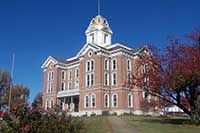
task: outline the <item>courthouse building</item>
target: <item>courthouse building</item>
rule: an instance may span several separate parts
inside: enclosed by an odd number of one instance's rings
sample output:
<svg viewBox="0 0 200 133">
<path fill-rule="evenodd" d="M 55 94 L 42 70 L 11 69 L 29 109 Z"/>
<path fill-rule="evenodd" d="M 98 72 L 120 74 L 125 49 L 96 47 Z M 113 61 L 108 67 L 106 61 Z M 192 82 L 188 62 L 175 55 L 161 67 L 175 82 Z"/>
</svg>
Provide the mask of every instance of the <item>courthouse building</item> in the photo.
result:
<svg viewBox="0 0 200 133">
<path fill-rule="evenodd" d="M 145 97 L 143 92 L 141 88 L 136 87 L 130 88 L 125 85 L 130 78 L 132 74 L 136 74 L 141 69 L 137 69 L 136 60 L 139 59 L 139 55 L 146 50 L 145 46 L 141 48 L 131 48 L 119 43 L 112 44 L 112 31 L 107 20 L 99 15 L 92 19 L 85 33 L 86 37 L 86 43 L 82 47 L 82 48 L 74 57 L 66 59 L 62 59 L 49 56 L 43 64 L 42 67 L 44 74 L 43 101 L 43 109 L 53 108 L 57 104 L 64 110 L 70 111 L 73 115 L 82 115 L 101 114 L 105 111 L 118 114 L 127 113 L 141 114 L 141 100 Z"/>
</svg>

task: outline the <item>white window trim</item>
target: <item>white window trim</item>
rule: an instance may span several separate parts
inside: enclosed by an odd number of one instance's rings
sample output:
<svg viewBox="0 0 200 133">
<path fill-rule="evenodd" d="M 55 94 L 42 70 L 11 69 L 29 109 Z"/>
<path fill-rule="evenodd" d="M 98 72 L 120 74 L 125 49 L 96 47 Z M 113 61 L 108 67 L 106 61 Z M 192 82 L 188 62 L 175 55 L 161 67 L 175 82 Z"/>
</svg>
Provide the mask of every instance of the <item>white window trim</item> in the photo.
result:
<svg viewBox="0 0 200 133">
<path fill-rule="evenodd" d="M 132 71 L 132 63 L 130 59 L 127 60 L 127 70 L 129 72 Z M 130 63 L 130 66 L 129 66 L 129 63 Z M 130 69 L 128 69 L 130 67 Z M 128 67 L 129 66 L 129 67 Z"/>
<path fill-rule="evenodd" d="M 96 94 L 92 94 L 91 97 L 91 108 L 96 108 Z M 95 99 L 95 106 L 92 105 L 93 101 L 93 95 Z"/>
<path fill-rule="evenodd" d="M 86 82 L 85 83 L 86 87 L 90 87 L 90 74 L 86 73 L 85 80 Z M 88 82 L 88 74 L 89 76 L 89 85 Z"/>
<path fill-rule="evenodd" d="M 94 72 L 95 70 L 95 63 L 94 59 L 91 59 L 90 62 L 90 71 Z M 92 61 L 93 63 L 93 71 L 92 68 Z"/>
<path fill-rule="evenodd" d="M 73 88 L 72 81 L 69 81 L 68 84 L 68 90 L 72 90 Z M 71 84 L 71 89 L 70 86 L 70 82 Z"/>
<path fill-rule="evenodd" d="M 91 70 L 90 65 L 90 61 L 89 60 L 87 61 L 85 67 L 86 65 L 86 72 L 90 72 L 90 68 Z M 88 69 L 89 66 L 89 70 Z M 89 65 L 88 64 L 89 62 Z"/>
<path fill-rule="evenodd" d="M 61 80 L 65 80 L 66 80 L 66 71 L 62 70 L 61 73 Z M 64 79 L 63 78 L 63 71 L 64 73 Z"/>
<path fill-rule="evenodd" d="M 133 106 L 133 96 L 130 92 L 128 95 L 128 107 L 134 107 Z M 131 104 L 130 102 L 131 105 L 129 106 L 129 96 L 131 96 L 131 102 L 130 100 Z"/>
<path fill-rule="evenodd" d="M 109 86 L 109 80 L 110 76 L 109 78 L 109 74 L 110 73 L 106 72 L 104 74 L 104 85 L 106 86 Z M 107 85 L 106 84 L 106 76 L 105 76 L 107 73 Z"/>
<path fill-rule="evenodd" d="M 50 94 L 51 93 L 52 93 L 54 89 L 54 82 L 51 82 Z"/>
<path fill-rule="evenodd" d="M 115 72 L 113 72 L 112 75 L 112 86 L 116 86 L 117 84 L 117 73 Z M 114 84 L 114 76 L 113 75 L 116 74 L 116 84 Z"/>
<path fill-rule="evenodd" d="M 76 68 L 75 71 L 75 79 L 79 79 L 79 68 Z M 78 78 L 77 76 L 78 73 Z"/>
<path fill-rule="evenodd" d="M 72 80 L 72 70 L 69 70 L 68 73 L 68 80 Z M 71 77 L 71 78 L 70 79 L 70 77 Z"/>
<path fill-rule="evenodd" d="M 105 93 L 107 94 L 104 94 L 104 107 L 107 108 L 110 106 L 109 101 L 109 94 Z M 106 107 L 106 95 L 107 97 L 107 98 L 108 102 L 107 100 L 108 105 Z"/>
<path fill-rule="evenodd" d="M 51 80 L 54 80 L 54 73 L 55 72 L 51 71 Z"/>
<path fill-rule="evenodd" d="M 47 93 L 50 93 L 51 89 L 51 82 L 48 82 L 47 85 Z"/>
<path fill-rule="evenodd" d="M 113 94 L 112 95 L 112 107 L 118 107 L 118 100 L 119 102 L 118 98 L 118 94 L 116 93 L 115 93 Z M 117 98 L 116 105 L 117 106 L 114 106 L 114 95 L 116 95 L 116 100 Z"/>
<path fill-rule="evenodd" d="M 112 71 L 116 71 L 117 69 L 117 59 L 113 59 L 112 58 L 111 65 L 112 63 L 111 68 Z M 113 61 L 115 60 L 115 65 L 116 65 L 114 70 L 113 67 Z"/>
<path fill-rule="evenodd" d="M 45 103 L 45 109 L 46 111 L 49 107 L 49 100 L 47 99 Z M 47 105 L 47 103 L 48 103 L 48 104 Z"/>
<path fill-rule="evenodd" d="M 84 108 L 89 108 L 89 95 L 85 95 L 84 98 Z M 88 107 L 86 107 L 86 97 L 88 97 Z"/>
<path fill-rule="evenodd" d="M 94 73 L 91 73 L 90 76 L 90 86 L 94 86 L 95 84 L 95 77 Z M 92 74 L 93 76 L 93 85 L 92 82 Z"/>
<path fill-rule="evenodd" d="M 79 79 L 75 80 L 75 88 L 78 89 L 79 87 L 79 80 L 77 80 Z"/>
<path fill-rule="evenodd" d="M 62 81 L 61 84 L 61 91 L 64 91 L 65 89 L 66 91 L 66 85 L 64 81 Z M 64 86 L 63 90 L 62 89 L 62 84 L 64 84 Z"/>
<path fill-rule="evenodd" d="M 104 70 L 108 70 L 109 70 L 109 59 L 105 59 L 104 62 Z M 107 69 L 106 68 L 106 60 L 107 62 Z"/>
<path fill-rule="evenodd" d="M 52 105 L 54 106 L 54 100 L 52 99 L 51 98 L 49 107 L 52 108 L 53 108 Z"/>
</svg>

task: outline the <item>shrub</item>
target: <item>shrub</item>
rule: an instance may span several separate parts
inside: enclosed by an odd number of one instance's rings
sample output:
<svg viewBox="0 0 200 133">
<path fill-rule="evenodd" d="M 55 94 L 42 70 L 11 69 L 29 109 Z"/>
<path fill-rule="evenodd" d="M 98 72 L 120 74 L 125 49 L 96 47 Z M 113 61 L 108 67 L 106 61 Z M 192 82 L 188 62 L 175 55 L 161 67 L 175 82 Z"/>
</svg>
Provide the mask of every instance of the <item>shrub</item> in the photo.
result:
<svg viewBox="0 0 200 133">
<path fill-rule="evenodd" d="M 108 116 L 109 115 L 109 111 L 102 111 L 102 116 Z"/>
<path fill-rule="evenodd" d="M 75 118 L 73 118 L 66 113 L 61 111 L 57 108 L 44 112 L 39 108 L 31 108 L 27 106 L 22 106 L 18 107 L 14 108 L 16 109 L 11 110 L 10 115 L 5 112 L 1 113 L 0 120 L 0 132 L 13 132 L 17 133 L 26 132 L 47 133 L 58 132 L 66 132 L 81 133 L 86 132 L 84 123 L 80 120 Z"/>
</svg>

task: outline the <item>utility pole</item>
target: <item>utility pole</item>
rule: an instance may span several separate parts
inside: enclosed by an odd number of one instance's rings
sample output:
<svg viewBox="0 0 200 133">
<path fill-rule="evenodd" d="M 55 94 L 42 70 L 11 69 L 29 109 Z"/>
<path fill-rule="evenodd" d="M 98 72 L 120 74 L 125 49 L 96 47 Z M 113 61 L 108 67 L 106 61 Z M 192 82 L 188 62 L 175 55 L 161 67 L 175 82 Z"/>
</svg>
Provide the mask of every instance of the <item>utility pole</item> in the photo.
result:
<svg viewBox="0 0 200 133">
<path fill-rule="evenodd" d="M 12 85 L 13 77 L 14 69 L 15 65 L 14 67 L 15 63 L 15 53 L 13 53 L 12 63 L 11 72 L 11 81 L 10 86 L 9 95 L 8 108 L 8 113 L 10 113 L 11 104 L 12 90 Z"/>
</svg>

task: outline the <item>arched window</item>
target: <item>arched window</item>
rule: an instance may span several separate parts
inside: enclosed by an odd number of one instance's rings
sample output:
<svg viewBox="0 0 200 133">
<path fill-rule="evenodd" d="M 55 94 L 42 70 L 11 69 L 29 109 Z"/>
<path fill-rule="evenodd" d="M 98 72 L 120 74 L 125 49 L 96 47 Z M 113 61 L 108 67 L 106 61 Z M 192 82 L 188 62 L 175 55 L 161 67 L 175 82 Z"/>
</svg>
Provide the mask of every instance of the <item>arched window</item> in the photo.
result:
<svg viewBox="0 0 200 133">
<path fill-rule="evenodd" d="M 94 71 L 94 60 L 91 60 L 91 71 Z"/>
<path fill-rule="evenodd" d="M 106 94 L 104 96 L 104 107 L 109 107 L 109 96 L 110 95 Z"/>
<path fill-rule="evenodd" d="M 128 107 L 133 107 L 133 98 L 132 94 L 128 94 Z"/>
<path fill-rule="evenodd" d="M 94 108 L 96 107 L 96 96 L 97 95 L 93 94 L 91 96 L 91 107 Z"/>
<path fill-rule="evenodd" d="M 117 75 L 115 71 L 113 74 L 112 72 L 112 85 L 116 85 L 117 83 Z"/>
<path fill-rule="evenodd" d="M 104 85 L 107 86 L 109 85 L 109 74 L 110 73 L 106 72 L 104 74 Z"/>
<path fill-rule="evenodd" d="M 87 108 L 89 107 L 89 96 L 87 94 L 84 98 L 84 107 Z"/>
<path fill-rule="evenodd" d="M 112 97 L 112 107 L 117 107 L 118 105 L 118 95 L 117 94 L 113 94 Z"/>
<path fill-rule="evenodd" d="M 116 59 L 113 59 L 112 62 L 112 70 L 116 70 L 117 68 L 117 63 Z"/>
<path fill-rule="evenodd" d="M 90 61 L 87 61 L 86 64 L 86 72 L 89 72 L 90 70 Z"/>
<path fill-rule="evenodd" d="M 104 64 L 104 70 L 109 70 L 109 63 L 108 59 L 105 59 Z"/>
</svg>

